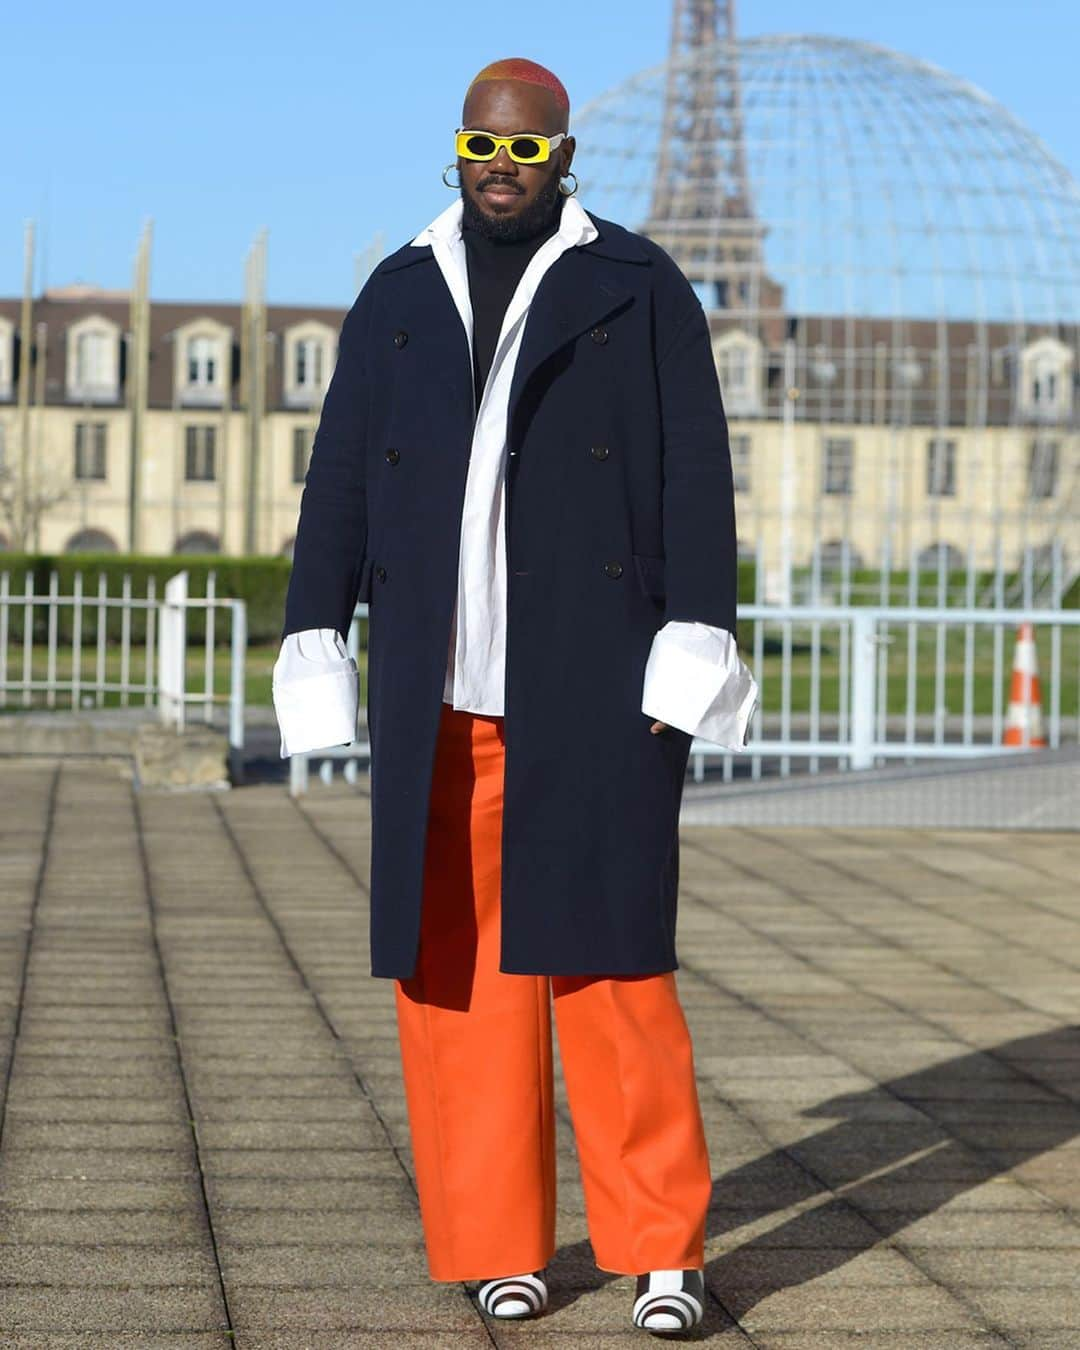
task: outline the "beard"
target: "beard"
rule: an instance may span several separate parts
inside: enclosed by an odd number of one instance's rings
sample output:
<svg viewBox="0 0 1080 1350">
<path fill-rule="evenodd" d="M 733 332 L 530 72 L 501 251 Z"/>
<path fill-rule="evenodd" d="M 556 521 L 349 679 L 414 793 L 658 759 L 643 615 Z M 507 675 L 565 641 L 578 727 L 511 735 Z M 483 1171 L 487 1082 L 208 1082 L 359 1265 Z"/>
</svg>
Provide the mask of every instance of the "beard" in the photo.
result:
<svg viewBox="0 0 1080 1350">
<path fill-rule="evenodd" d="M 515 242 L 529 238 L 548 227 L 560 214 L 563 194 L 559 190 L 560 175 L 556 170 L 530 203 L 520 211 L 504 214 L 490 215 L 482 211 L 462 185 L 461 194 L 463 205 L 463 225 L 487 239 L 502 242 Z"/>
</svg>

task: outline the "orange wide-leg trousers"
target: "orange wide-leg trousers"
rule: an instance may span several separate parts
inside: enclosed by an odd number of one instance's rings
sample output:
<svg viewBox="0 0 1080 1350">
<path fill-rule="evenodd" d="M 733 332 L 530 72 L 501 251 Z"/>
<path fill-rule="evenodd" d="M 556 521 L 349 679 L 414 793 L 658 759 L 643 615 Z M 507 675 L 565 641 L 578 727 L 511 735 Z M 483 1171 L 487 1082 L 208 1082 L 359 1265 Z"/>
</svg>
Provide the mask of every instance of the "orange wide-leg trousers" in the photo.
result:
<svg viewBox="0 0 1080 1350">
<path fill-rule="evenodd" d="M 672 972 L 639 976 L 550 976 L 500 973 L 500 873 L 504 755 L 503 718 L 463 712 L 443 703 L 431 794 L 418 962 L 412 976 L 394 984 L 407 1109 L 430 1276 L 439 1281 L 486 1279 L 540 1269 L 554 1255 L 556 1195 L 551 1018 L 552 1001 L 595 1261 L 604 1270 L 625 1274 L 703 1266 L 705 1219 L 711 1188 L 710 1167 L 695 1080 L 690 1037 Z"/>
</svg>

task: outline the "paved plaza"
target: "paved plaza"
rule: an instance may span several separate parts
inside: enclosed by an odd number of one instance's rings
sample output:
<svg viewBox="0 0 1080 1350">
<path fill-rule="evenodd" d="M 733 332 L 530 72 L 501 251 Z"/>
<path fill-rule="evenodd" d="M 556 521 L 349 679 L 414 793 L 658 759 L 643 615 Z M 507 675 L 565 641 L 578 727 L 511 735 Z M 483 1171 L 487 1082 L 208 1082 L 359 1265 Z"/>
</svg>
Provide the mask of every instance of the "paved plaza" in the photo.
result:
<svg viewBox="0 0 1080 1350">
<path fill-rule="evenodd" d="M 560 1214 L 550 1313 L 537 1321 L 498 1326 L 478 1313 L 471 1286 L 433 1285 L 426 1275 L 398 1062 L 392 984 L 367 975 L 367 785 L 320 787 L 293 801 L 279 784 L 215 792 L 134 792 L 126 760 L 6 758 L 0 762 L 0 1339 L 3 1349 L 343 1350 L 347 1347 L 607 1347 L 661 1343 L 628 1327 L 634 1281 L 600 1273 L 591 1262 L 565 1096 L 559 1088 Z M 689 823 L 682 831 L 679 988 L 692 1028 L 715 1181 L 707 1244 L 708 1316 L 698 1340 L 770 1350 L 1074 1350 L 1080 1332 L 1080 832 Z"/>
</svg>

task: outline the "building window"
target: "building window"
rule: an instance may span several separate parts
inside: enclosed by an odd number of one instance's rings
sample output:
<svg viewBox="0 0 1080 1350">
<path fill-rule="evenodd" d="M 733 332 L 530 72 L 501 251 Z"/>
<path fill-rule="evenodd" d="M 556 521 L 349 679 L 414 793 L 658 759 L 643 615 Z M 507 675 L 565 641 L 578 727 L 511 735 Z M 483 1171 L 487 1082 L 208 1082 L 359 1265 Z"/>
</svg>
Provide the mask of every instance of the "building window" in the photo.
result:
<svg viewBox="0 0 1080 1350">
<path fill-rule="evenodd" d="M 79 334 L 76 344 L 76 361 L 75 365 L 76 381 L 79 388 L 88 391 L 106 389 L 111 383 L 110 336 L 101 330 L 91 330 Z"/>
<path fill-rule="evenodd" d="M 1038 421 L 1054 421 L 1066 419 L 1071 415 L 1073 399 L 1072 378 L 1073 354 L 1069 347 L 1054 337 L 1046 336 L 1029 344 L 1021 354 L 1020 406 L 1023 412 Z"/>
<path fill-rule="evenodd" d="M 751 436 L 744 434 L 730 436 L 730 447 L 734 487 L 736 492 L 748 494 L 751 490 Z"/>
<path fill-rule="evenodd" d="M 104 480 L 106 476 L 106 450 L 107 424 L 102 422 L 80 422 L 75 424 L 74 447 L 74 477 L 78 480 Z"/>
<path fill-rule="evenodd" d="M 295 427 L 293 431 L 292 450 L 292 483 L 301 483 L 305 481 L 314 433 L 314 427 Z"/>
<path fill-rule="evenodd" d="M 821 541 L 813 552 L 819 564 L 820 573 L 828 574 L 843 573 L 862 568 L 864 564 L 862 555 L 855 550 L 848 539 L 838 540 Z"/>
<path fill-rule="evenodd" d="M 112 553 L 117 551 L 117 544 L 110 535 L 101 530 L 93 528 L 86 528 L 80 530 L 70 537 L 65 546 L 65 552 L 107 552 Z"/>
<path fill-rule="evenodd" d="M 927 458 L 926 491 L 929 497 L 956 496 L 956 441 L 942 438 L 934 438 L 928 443 Z"/>
<path fill-rule="evenodd" d="M 192 530 L 179 538 L 174 547 L 174 553 L 183 554 L 204 554 L 220 552 L 220 542 L 218 536 L 209 532 L 200 530 Z"/>
<path fill-rule="evenodd" d="M 1055 495 L 1057 486 L 1059 457 L 1059 442 L 1037 437 L 1031 442 L 1028 467 L 1028 496 L 1032 499 L 1048 499 Z"/>
<path fill-rule="evenodd" d="M 944 541 L 936 541 L 923 548 L 917 555 L 916 566 L 919 571 L 933 571 L 955 572 L 961 570 L 965 564 L 964 554 L 955 546 Z"/>
<path fill-rule="evenodd" d="M 822 490 L 827 495 L 850 495 L 853 491 L 853 475 L 854 443 L 851 438 L 827 438 L 824 447 L 823 474 Z"/>
<path fill-rule="evenodd" d="M 1057 384 L 1058 374 L 1057 370 L 1037 370 L 1032 380 L 1032 403 L 1037 408 L 1048 405 L 1056 407 L 1057 397 Z"/>
<path fill-rule="evenodd" d="M 187 383 L 191 389 L 210 390 L 216 388 L 218 383 L 218 343 L 216 339 L 206 336 L 197 336 L 189 339 L 187 343 Z"/>
<path fill-rule="evenodd" d="M 11 397 L 12 388 L 14 329 L 10 321 L 0 317 L 0 399 L 6 400 Z"/>
<path fill-rule="evenodd" d="M 750 388 L 751 378 L 751 353 L 745 345 L 739 344 L 722 348 L 718 355 L 719 374 L 722 393 L 732 401 L 737 402 L 746 398 Z"/>
<path fill-rule="evenodd" d="M 216 426 L 208 425 L 190 425 L 185 428 L 185 478 L 189 481 L 211 481 L 215 479 Z"/>
<path fill-rule="evenodd" d="M 312 319 L 285 329 L 282 367 L 284 400 L 287 406 L 310 408 L 319 404 L 325 393 L 332 368 L 335 336 L 333 329 L 327 325 Z"/>
<path fill-rule="evenodd" d="M 72 402 L 115 402 L 119 394 L 119 364 L 120 330 L 112 321 L 101 315 L 89 315 L 68 327 L 66 334 L 66 396 Z M 30 359 L 31 344 L 28 340 L 24 345 L 26 360 Z"/>
<path fill-rule="evenodd" d="M 730 416 L 758 416 L 761 411 L 761 381 L 762 347 L 758 339 L 738 329 L 731 329 L 713 342 L 713 350 L 724 406 Z"/>
<path fill-rule="evenodd" d="M 294 350 L 294 386 L 297 390 L 315 393 L 322 390 L 324 362 L 324 348 L 321 340 L 313 337 L 308 337 L 297 340 Z"/>
</svg>

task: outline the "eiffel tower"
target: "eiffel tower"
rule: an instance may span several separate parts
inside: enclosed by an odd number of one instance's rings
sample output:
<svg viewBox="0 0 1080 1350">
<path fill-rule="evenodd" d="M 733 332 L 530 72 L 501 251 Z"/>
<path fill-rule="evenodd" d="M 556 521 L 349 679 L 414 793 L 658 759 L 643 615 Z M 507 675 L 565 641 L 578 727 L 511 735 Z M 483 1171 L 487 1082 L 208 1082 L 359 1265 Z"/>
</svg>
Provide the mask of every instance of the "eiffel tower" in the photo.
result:
<svg viewBox="0 0 1080 1350">
<path fill-rule="evenodd" d="M 706 307 L 750 319 L 763 311 L 777 311 L 782 303 L 782 290 L 765 276 L 763 261 L 764 226 L 755 218 L 746 165 L 739 70 L 735 36 L 735 0 L 674 0 L 662 130 L 649 215 L 641 229 L 671 254 L 689 280 L 705 290 Z"/>
</svg>

